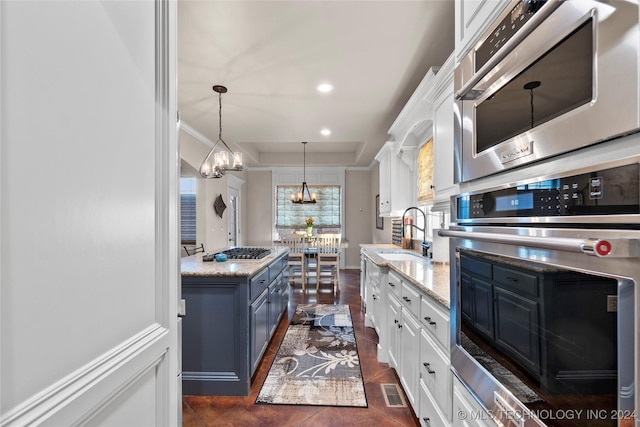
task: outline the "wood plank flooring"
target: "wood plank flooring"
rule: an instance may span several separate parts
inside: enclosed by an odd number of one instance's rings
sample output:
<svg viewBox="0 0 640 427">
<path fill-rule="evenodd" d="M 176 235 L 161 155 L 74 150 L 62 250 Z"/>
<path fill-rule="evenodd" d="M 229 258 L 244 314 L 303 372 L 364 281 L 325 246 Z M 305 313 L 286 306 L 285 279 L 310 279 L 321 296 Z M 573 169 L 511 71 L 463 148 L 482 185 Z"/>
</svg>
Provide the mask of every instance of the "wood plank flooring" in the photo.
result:
<svg viewBox="0 0 640 427">
<path fill-rule="evenodd" d="M 302 426 L 306 427 L 357 426 L 377 427 L 394 426 L 419 426 L 418 421 L 410 408 L 388 408 L 385 403 L 380 384 L 393 383 L 400 384 L 396 374 L 387 364 L 377 363 L 377 335 L 372 329 L 364 327 L 364 315 L 359 294 L 360 278 L 360 270 L 340 270 L 341 291 L 334 294 L 328 285 L 323 286 L 317 294 L 314 286 L 309 287 L 304 294 L 298 284 L 290 290 L 288 309 L 267 349 L 253 380 L 250 395 L 245 397 L 195 396 L 183 396 L 183 427 L 236 426 Z M 365 386 L 368 408 L 349 408 L 281 405 L 256 405 L 255 400 L 275 356 L 295 308 L 300 303 L 349 304 L 351 312 Z"/>
</svg>

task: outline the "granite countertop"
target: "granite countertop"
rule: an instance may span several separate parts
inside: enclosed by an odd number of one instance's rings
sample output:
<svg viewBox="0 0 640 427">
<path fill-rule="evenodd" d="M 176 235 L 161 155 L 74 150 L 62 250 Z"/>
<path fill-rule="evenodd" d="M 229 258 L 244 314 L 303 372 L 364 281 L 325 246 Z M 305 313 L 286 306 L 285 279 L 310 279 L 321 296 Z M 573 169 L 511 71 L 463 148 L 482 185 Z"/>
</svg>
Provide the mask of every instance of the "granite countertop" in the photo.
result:
<svg viewBox="0 0 640 427">
<path fill-rule="evenodd" d="M 414 261 L 392 261 L 383 258 L 376 253 L 381 252 L 386 252 L 411 253 L 411 251 L 402 249 L 397 246 L 390 244 L 360 244 L 366 256 L 372 260 L 375 264 L 381 267 L 387 267 L 401 275 L 403 279 L 407 280 L 432 298 L 448 310 L 450 307 L 450 274 L 449 264 L 432 263 L 430 259 L 425 258 Z"/>
<path fill-rule="evenodd" d="M 181 272 L 182 276 L 189 276 L 234 277 L 243 276 L 248 277 L 253 275 L 269 264 L 284 253 L 288 252 L 288 248 L 278 247 L 272 247 L 269 255 L 263 258 L 256 260 L 230 260 L 223 262 L 216 262 L 215 260 L 210 262 L 202 262 L 203 252 L 189 256 L 181 258 Z"/>
</svg>

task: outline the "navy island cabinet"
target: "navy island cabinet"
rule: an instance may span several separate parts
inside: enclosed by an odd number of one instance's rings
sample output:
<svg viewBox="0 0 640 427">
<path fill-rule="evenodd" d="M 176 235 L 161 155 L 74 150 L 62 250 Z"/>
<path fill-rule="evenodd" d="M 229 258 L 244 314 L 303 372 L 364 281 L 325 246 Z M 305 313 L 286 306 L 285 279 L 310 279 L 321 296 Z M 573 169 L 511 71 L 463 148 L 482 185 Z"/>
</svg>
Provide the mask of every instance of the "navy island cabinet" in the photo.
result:
<svg viewBox="0 0 640 427">
<path fill-rule="evenodd" d="M 218 263 L 202 263 L 200 254 L 183 259 L 182 265 L 182 298 L 186 300 L 186 315 L 182 320 L 182 377 L 183 395 L 214 395 L 245 396 L 249 395 L 252 376 L 261 361 L 264 352 L 288 304 L 288 279 L 287 275 L 288 251 L 277 250 L 268 259 L 259 261 L 245 261 Z"/>
</svg>

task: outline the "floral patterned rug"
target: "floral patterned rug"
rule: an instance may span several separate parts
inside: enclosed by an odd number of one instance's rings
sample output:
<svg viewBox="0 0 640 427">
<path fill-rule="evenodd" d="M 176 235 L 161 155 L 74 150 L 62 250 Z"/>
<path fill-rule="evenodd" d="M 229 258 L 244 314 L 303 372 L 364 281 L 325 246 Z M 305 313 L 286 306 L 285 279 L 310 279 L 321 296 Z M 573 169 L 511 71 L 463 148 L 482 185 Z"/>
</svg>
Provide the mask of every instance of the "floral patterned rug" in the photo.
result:
<svg viewBox="0 0 640 427">
<path fill-rule="evenodd" d="M 367 407 L 367 403 L 352 322 L 348 305 L 308 304 L 299 304 L 296 310 L 260 392 L 255 403 L 272 404 Z"/>
</svg>

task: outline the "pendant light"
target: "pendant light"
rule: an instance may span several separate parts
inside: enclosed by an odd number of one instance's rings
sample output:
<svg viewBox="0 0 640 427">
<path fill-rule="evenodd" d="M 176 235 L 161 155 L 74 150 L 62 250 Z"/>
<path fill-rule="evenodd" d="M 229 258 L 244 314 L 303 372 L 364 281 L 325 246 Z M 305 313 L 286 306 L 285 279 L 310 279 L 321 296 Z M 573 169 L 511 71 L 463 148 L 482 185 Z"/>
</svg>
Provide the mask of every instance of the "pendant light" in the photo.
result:
<svg viewBox="0 0 640 427">
<path fill-rule="evenodd" d="M 302 142 L 303 146 L 303 181 L 300 192 L 291 194 L 291 202 L 299 204 L 311 204 L 316 203 L 316 194 L 309 191 L 306 181 L 306 146 L 307 142 Z M 308 197 L 308 199 L 305 199 L 305 190 Z"/>
<path fill-rule="evenodd" d="M 220 178 L 224 175 L 226 171 L 242 171 L 243 166 L 242 153 L 238 152 L 233 152 L 222 138 L 222 104 L 221 99 L 222 93 L 227 93 L 227 87 L 215 84 L 212 88 L 214 92 L 217 92 L 219 96 L 219 130 L 218 139 L 199 168 L 200 175 L 204 178 Z M 216 149 L 221 142 L 222 145 L 217 153 Z"/>
</svg>

